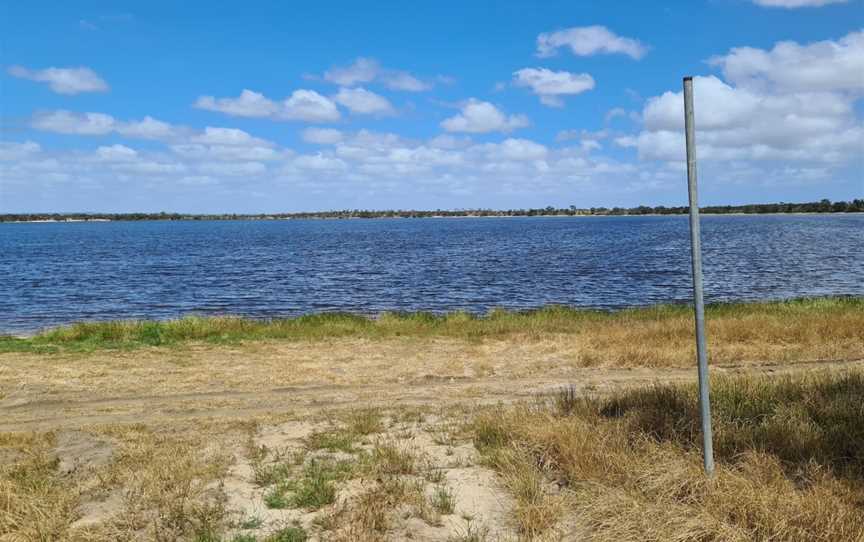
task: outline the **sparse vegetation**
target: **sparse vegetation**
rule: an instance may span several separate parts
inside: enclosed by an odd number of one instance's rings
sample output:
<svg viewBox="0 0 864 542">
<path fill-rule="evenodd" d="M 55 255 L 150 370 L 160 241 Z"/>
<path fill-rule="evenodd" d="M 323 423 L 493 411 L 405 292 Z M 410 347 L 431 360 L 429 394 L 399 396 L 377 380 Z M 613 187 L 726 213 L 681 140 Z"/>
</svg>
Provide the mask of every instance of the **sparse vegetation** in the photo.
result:
<svg viewBox="0 0 864 542">
<path fill-rule="evenodd" d="M 529 536 L 552 528 L 562 506 L 574 510 L 586 530 L 580 537 L 590 540 L 689 540 L 856 541 L 864 538 L 864 433 L 860 421 L 864 415 L 864 374 L 857 372 L 788 377 L 715 378 L 712 389 L 717 476 L 709 481 L 701 471 L 697 395 L 694 385 L 659 385 L 574 401 L 568 389 L 547 407 L 522 406 L 507 413 L 481 414 L 473 424 L 476 446 L 502 475 L 518 503 L 516 513 L 524 533 Z M 544 481 L 554 476 L 565 482 L 569 499 L 561 499 L 544 491 Z"/>
<path fill-rule="evenodd" d="M 668 305 L 609 312 L 552 306 L 533 311 L 517 312 L 496 310 L 483 317 L 460 312 L 441 315 L 426 313 L 385 313 L 374 319 L 348 314 L 318 314 L 289 319 L 255 320 L 231 317 L 191 317 L 170 321 L 125 321 L 81 323 L 44 332 L 29 338 L 0 337 L 0 351 L 43 352 L 85 351 L 147 347 L 171 347 L 193 342 L 222 344 L 264 340 L 311 341 L 341 337 L 353 337 L 369 339 L 443 337 L 472 340 L 517 337 L 521 340 L 538 339 L 557 334 L 569 334 L 584 337 L 584 347 L 577 354 L 581 365 L 604 364 L 660 366 L 683 363 L 692 359 L 692 311 L 685 305 Z M 711 351 L 715 363 L 744 359 L 783 360 L 863 357 L 864 297 L 804 299 L 777 302 L 711 305 L 707 309 L 709 339 L 717 346 Z"/>
<path fill-rule="evenodd" d="M 216 342 L 250 341 L 225 347 L 178 336 L 137 352 L 104 350 L 144 345 L 133 335 L 82 336 L 65 343 L 33 342 L 62 352 L 44 356 L 30 352 L 0 354 L 6 432 L 0 432 L 0 540 L 251 542 L 316 539 L 340 541 L 422 538 L 459 541 L 511 539 L 661 540 L 815 542 L 864 540 L 864 429 L 864 373 L 857 361 L 768 365 L 763 362 L 864 358 L 864 299 L 824 299 L 711 307 L 709 337 L 712 365 L 727 365 L 714 373 L 712 398 L 718 474 L 711 482 L 702 476 L 696 391 L 693 384 L 692 316 L 688 307 L 665 307 L 608 313 L 551 308 L 526 314 L 501 312 L 479 318 L 466 315 L 388 315 L 376 320 L 335 319 L 313 332 L 280 339 L 253 330 L 262 323 L 232 319 Z M 533 390 L 552 396 L 491 410 L 489 400 L 520 400 Z M 232 335 L 233 324 L 254 326 L 248 335 Z M 632 371 L 616 368 L 657 365 L 664 369 Z M 644 385 L 659 377 L 683 384 Z M 154 323 L 148 336 L 166 338 Z"/>
</svg>

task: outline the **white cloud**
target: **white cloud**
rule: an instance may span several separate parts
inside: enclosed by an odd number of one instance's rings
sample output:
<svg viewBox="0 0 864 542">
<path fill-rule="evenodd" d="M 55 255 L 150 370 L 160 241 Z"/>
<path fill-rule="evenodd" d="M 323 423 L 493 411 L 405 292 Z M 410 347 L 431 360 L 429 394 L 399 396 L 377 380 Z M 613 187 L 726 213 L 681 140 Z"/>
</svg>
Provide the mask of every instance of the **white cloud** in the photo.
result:
<svg viewBox="0 0 864 542">
<path fill-rule="evenodd" d="M 515 161 L 538 160 L 544 159 L 548 153 L 548 149 L 541 144 L 525 139 L 508 138 L 500 143 L 490 143 L 478 146 L 477 148 L 485 153 L 490 160 L 497 161 Z"/>
<path fill-rule="evenodd" d="M 712 57 L 708 62 L 721 68 L 725 79 L 738 86 L 764 91 L 779 92 L 818 91 L 845 91 L 864 92 L 864 30 L 850 33 L 837 41 L 827 40 L 804 45 L 789 41 L 779 42 L 770 50 L 747 47 L 735 47 L 726 55 Z"/>
<path fill-rule="evenodd" d="M 300 169 L 306 170 L 327 171 L 340 171 L 346 169 L 346 165 L 344 161 L 338 158 L 328 157 L 320 153 L 315 155 L 302 155 L 297 157 L 293 160 L 292 165 Z"/>
<path fill-rule="evenodd" d="M 744 88 L 730 86 L 717 78 L 712 76 L 694 78 L 694 95 L 699 156 L 709 160 L 749 159 L 754 160 L 791 160 L 843 162 L 859 154 L 864 145 L 864 127 L 855 117 L 850 99 L 841 94 L 828 92 L 816 93 L 766 94 Z M 683 160 L 683 105 L 681 93 L 666 92 L 661 96 L 649 99 L 644 110 L 644 129 L 635 141 L 641 157 L 650 159 Z M 618 144 L 631 144 L 632 140 L 622 139 Z"/>
<path fill-rule="evenodd" d="M 232 116 L 260 118 L 270 118 L 276 120 L 291 120 L 311 122 L 330 122 L 339 120 L 340 116 L 338 109 L 331 100 L 312 90 L 300 89 L 296 90 L 282 102 L 276 102 L 257 92 L 245 88 L 237 98 L 216 98 L 212 96 L 201 96 L 195 102 L 194 107 L 201 109 L 223 113 Z"/>
<path fill-rule="evenodd" d="M 341 86 L 351 86 L 362 83 L 367 83 L 371 82 L 378 76 L 381 71 L 381 65 L 374 59 L 360 57 L 356 59 L 354 63 L 348 66 L 342 67 L 335 67 L 329 70 L 324 73 L 324 79 Z"/>
<path fill-rule="evenodd" d="M 23 159 L 38 153 L 42 150 L 39 144 L 32 141 L 27 141 L 22 143 L 2 141 L 0 144 L 0 160 L 6 161 L 19 160 Z"/>
<path fill-rule="evenodd" d="M 369 58 L 359 57 L 351 65 L 340 67 L 335 67 L 325 72 L 323 78 L 325 80 L 343 87 L 350 87 L 379 81 L 387 87 L 393 90 L 416 92 L 432 89 L 432 84 L 421 80 L 408 72 L 404 71 L 387 69 L 381 66 L 377 60 Z"/>
<path fill-rule="evenodd" d="M 329 99 L 314 91 L 301 89 L 293 92 L 291 96 L 283 102 L 283 108 L 278 117 L 292 120 L 298 120 L 310 122 L 330 122 L 339 120 L 340 114 L 335 104 Z"/>
<path fill-rule="evenodd" d="M 611 54 L 624 54 L 638 60 L 648 52 L 648 47 L 637 40 L 616 35 L 604 26 L 595 25 L 584 27 L 575 27 L 548 33 L 541 33 L 537 39 L 537 55 L 541 57 L 547 57 L 555 55 L 560 47 L 568 47 L 573 54 L 579 56 L 589 56 L 602 53 Z"/>
<path fill-rule="evenodd" d="M 309 127 L 302 131 L 301 137 L 305 142 L 317 144 L 334 144 L 343 140 L 343 133 L 339 130 L 328 128 Z"/>
<path fill-rule="evenodd" d="M 776 7 L 792 9 L 806 7 L 820 7 L 831 4 L 845 3 L 849 0 L 753 0 L 754 3 L 760 6 L 767 7 Z"/>
<path fill-rule="evenodd" d="M 15 77 L 27 79 L 48 84 L 52 91 L 60 94 L 73 95 L 88 92 L 106 92 L 109 88 L 107 84 L 95 71 L 87 67 L 61 68 L 52 67 L 40 70 L 33 70 L 20 66 L 11 66 L 8 70 L 9 74 Z"/>
<path fill-rule="evenodd" d="M 99 161 L 110 162 L 125 162 L 134 161 L 138 158 L 138 154 L 135 150 L 119 144 L 108 146 L 101 146 L 96 149 L 96 156 Z"/>
<path fill-rule="evenodd" d="M 384 85 L 393 90 L 397 90 L 413 92 L 419 92 L 428 90 L 432 88 L 431 84 L 422 81 L 407 72 L 396 72 L 385 73 L 383 79 Z M 446 76 L 439 76 L 439 80 L 446 81 Z"/>
<path fill-rule="evenodd" d="M 145 116 L 141 121 L 132 121 L 118 124 L 116 128 L 117 132 L 122 135 L 135 138 L 162 140 L 169 140 L 180 136 L 181 130 L 170 124 L 153 118 L 149 116 Z"/>
<path fill-rule="evenodd" d="M 242 130 L 230 128 L 216 127 L 207 126 L 203 132 L 190 138 L 190 142 L 213 145 L 242 146 L 269 146 L 273 144 L 263 139 L 254 137 Z"/>
<path fill-rule="evenodd" d="M 30 124 L 39 130 L 67 134 L 92 135 L 100 135 L 112 132 L 115 128 L 115 121 L 112 116 L 100 113 L 76 113 L 65 110 L 59 110 L 51 112 L 37 113 Z"/>
<path fill-rule="evenodd" d="M 341 88 L 333 98 L 339 104 L 347 108 L 353 113 L 359 114 L 390 115 L 395 114 L 395 110 L 388 100 L 382 96 L 358 86 L 357 88 Z"/>
<path fill-rule="evenodd" d="M 261 175 L 267 171 L 266 165 L 260 162 L 251 161 L 249 162 L 235 162 L 213 163 L 206 163 L 200 166 L 200 171 L 208 174 L 233 177 L 244 177 Z"/>
<path fill-rule="evenodd" d="M 262 146 L 183 144 L 171 146 L 171 150 L 178 155 L 188 159 L 230 161 L 268 161 L 277 160 L 285 156 L 285 152 L 281 153 L 274 148 Z"/>
<path fill-rule="evenodd" d="M 477 100 L 472 98 L 462 106 L 461 113 L 442 121 L 441 125 L 446 131 L 453 132 L 483 133 L 494 132 L 502 132 L 506 133 L 518 128 L 528 126 L 529 120 L 523 115 L 513 115 L 507 116 L 491 103 Z"/>
<path fill-rule="evenodd" d="M 709 161 L 797 162 L 811 164 L 795 168 L 814 172 L 843 167 L 860 158 L 864 144 L 864 124 L 856 110 L 856 102 L 861 98 L 864 85 L 864 32 L 854 32 L 836 41 L 824 41 L 803 45 L 792 42 L 780 42 L 768 50 L 745 47 L 732 49 L 729 54 L 712 58 L 711 64 L 721 67 L 726 81 L 714 76 L 694 77 L 694 96 L 699 157 Z M 623 147 L 636 147 L 641 158 L 680 161 L 684 156 L 682 94 L 671 91 L 647 100 L 642 115 L 644 126 L 639 134 L 616 138 L 616 144 Z"/>
<path fill-rule="evenodd" d="M 212 96 L 200 96 L 193 106 L 197 108 L 224 113 L 229 115 L 245 117 L 266 117 L 274 115 L 279 110 L 279 106 L 274 102 L 266 97 L 262 94 L 244 88 L 238 98 L 215 98 Z"/>
<path fill-rule="evenodd" d="M 545 105 L 556 107 L 564 106 L 561 96 L 568 95 L 575 95 L 593 89 L 595 85 L 594 79 L 587 73 L 577 74 L 565 71 L 554 71 L 544 68 L 525 68 L 514 72 L 514 85 L 529 88 L 539 97 L 541 102 Z"/>
</svg>

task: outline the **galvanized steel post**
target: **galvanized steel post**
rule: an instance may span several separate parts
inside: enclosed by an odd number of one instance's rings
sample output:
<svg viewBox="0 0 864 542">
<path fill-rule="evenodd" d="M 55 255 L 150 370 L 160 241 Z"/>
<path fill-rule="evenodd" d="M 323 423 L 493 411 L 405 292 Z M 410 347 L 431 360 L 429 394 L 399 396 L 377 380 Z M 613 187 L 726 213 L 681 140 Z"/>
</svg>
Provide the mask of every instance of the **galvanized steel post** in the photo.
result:
<svg viewBox="0 0 864 542">
<path fill-rule="evenodd" d="M 700 223 L 697 193 L 697 182 L 693 93 L 693 84 L 692 77 L 685 77 L 683 81 L 684 97 L 686 150 L 689 203 L 690 207 L 689 216 L 695 323 L 698 369 L 699 401 L 703 442 L 703 456 L 704 468 L 708 477 L 714 474 L 714 462 L 709 393 L 709 378 L 707 360 L 707 347 L 705 330 L 702 266 L 701 255 Z"/>
</svg>

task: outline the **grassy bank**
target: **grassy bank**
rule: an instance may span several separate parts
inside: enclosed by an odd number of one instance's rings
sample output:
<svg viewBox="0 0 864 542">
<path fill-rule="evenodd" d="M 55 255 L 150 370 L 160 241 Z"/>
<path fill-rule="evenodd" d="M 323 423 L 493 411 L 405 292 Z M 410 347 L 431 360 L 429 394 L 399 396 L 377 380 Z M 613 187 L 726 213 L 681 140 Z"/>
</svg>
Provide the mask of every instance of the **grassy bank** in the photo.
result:
<svg viewBox="0 0 864 542">
<path fill-rule="evenodd" d="M 51 352 L 179 346 L 190 343 L 232 344 L 263 340 L 312 341 L 347 337 L 372 339 L 441 337 L 472 340 L 518 337 L 525 340 L 540 339 L 554 335 L 582 335 L 586 348 L 618 355 L 624 361 L 637 361 L 644 364 L 681 357 L 689 360 L 692 347 L 692 311 L 687 305 L 660 305 L 609 312 L 552 306 L 537 310 L 520 312 L 497 310 L 481 317 L 461 312 L 438 315 L 427 313 L 386 313 L 375 319 L 351 314 L 317 314 L 288 319 L 256 320 L 232 317 L 191 317 L 169 321 L 123 321 L 80 323 L 47 331 L 28 338 L 0 337 L 0 352 Z M 734 359 L 745 355 L 768 359 L 844 357 L 861 354 L 864 333 L 864 298 L 820 298 L 760 303 L 716 304 L 708 307 L 709 341 L 726 349 L 712 352 L 715 360 Z"/>
<path fill-rule="evenodd" d="M 481 415 L 470 427 L 475 443 L 487 462 L 499 471 L 518 503 L 516 513 L 523 534 L 532 537 L 559 529 L 586 540 L 687 540 L 856 541 L 864 539 L 864 394 L 864 373 L 819 373 L 796 377 L 715 378 L 712 388 L 717 475 L 710 481 L 702 473 L 696 385 L 680 386 L 663 385 L 620 392 L 600 398 L 585 398 L 565 389 L 550 403 Z M 547 480 L 557 480 L 562 491 L 549 492 Z"/>
</svg>

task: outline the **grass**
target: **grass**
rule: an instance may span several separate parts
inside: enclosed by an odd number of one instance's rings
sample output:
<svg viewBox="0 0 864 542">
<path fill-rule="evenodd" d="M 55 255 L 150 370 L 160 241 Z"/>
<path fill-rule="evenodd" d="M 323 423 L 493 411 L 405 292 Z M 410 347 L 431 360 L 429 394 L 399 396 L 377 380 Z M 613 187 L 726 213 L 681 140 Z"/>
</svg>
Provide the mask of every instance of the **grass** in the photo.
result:
<svg viewBox="0 0 864 542">
<path fill-rule="evenodd" d="M 590 354 L 615 345 L 622 361 L 648 363 L 658 361 L 658 346 L 666 353 L 681 350 L 681 356 L 691 359 L 692 311 L 687 305 L 660 305 L 611 312 L 551 306 L 531 311 L 494 310 L 482 317 L 458 311 L 448 314 L 414 313 L 385 313 L 376 318 L 340 313 L 315 314 L 287 319 L 256 320 L 233 317 L 191 317 L 168 321 L 131 321 L 87 322 L 49 330 L 28 338 L 0 336 L 0 352 L 29 352 L 42 353 L 150 347 L 172 347 L 194 342 L 230 344 L 261 340 L 313 341 L 340 337 L 375 338 L 418 337 L 444 337 L 472 340 L 516 336 L 527 338 L 556 334 L 581 334 L 590 343 L 582 361 L 585 366 L 597 361 Z M 713 355 L 732 359 L 745 349 L 780 360 L 803 355 L 842 357 L 851 350 L 861 354 L 861 336 L 864 325 L 864 297 L 830 297 L 759 303 L 716 304 L 708 306 L 709 338 L 722 344 L 735 343 L 733 347 Z"/>
<path fill-rule="evenodd" d="M 575 399 L 568 389 L 547 405 L 518 407 L 507 413 L 481 414 L 472 424 L 475 444 L 487 463 L 500 471 L 517 504 L 516 516 L 523 534 L 529 537 L 554 529 L 565 509 L 575 513 L 580 530 L 578 538 L 589 540 L 676 540 L 851 541 L 864 539 L 864 402 L 864 372 L 829 373 L 819 372 L 803 376 L 715 378 L 711 387 L 717 473 L 711 481 L 702 473 L 697 395 L 695 385 L 659 385 L 615 393 L 607 397 Z M 552 476 L 564 481 L 566 492 L 554 496 L 542 488 Z"/>
<path fill-rule="evenodd" d="M 437 512 L 443 515 L 449 515 L 454 513 L 455 509 L 455 497 L 452 490 L 443 485 L 437 485 L 430 499 L 433 507 Z"/>
<path fill-rule="evenodd" d="M 315 510 L 335 502 L 337 492 L 335 482 L 349 478 L 354 468 L 353 462 L 322 459 L 311 459 L 303 467 L 298 478 L 285 478 L 277 481 L 271 489 L 264 495 L 264 502 L 270 508 L 280 509 L 289 508 L 300 508 L 308 510 Z"/>
</svg>

